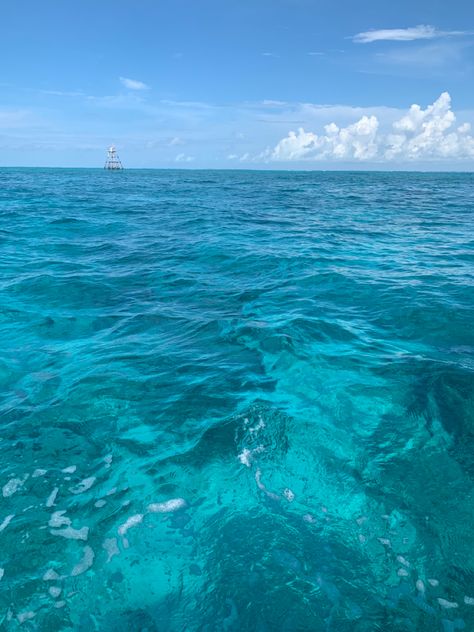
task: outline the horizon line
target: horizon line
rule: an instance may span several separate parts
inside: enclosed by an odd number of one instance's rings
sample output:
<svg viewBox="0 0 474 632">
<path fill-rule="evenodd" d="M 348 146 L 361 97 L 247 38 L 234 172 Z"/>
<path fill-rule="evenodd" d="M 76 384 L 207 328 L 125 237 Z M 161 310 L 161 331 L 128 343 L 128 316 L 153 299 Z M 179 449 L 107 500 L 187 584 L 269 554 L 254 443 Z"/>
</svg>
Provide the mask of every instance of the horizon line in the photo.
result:
<svg viewBox="0 0 474 632">
<path fill-rule="evenodd" d="M 117 170 L 117 174 L 126 171 L 181 171 L 186 172 L 193 171 L 218 171 L 261 172 L 287 173 L 300 172 L 304 173 L 325 172 L 335 172 L 342 173 L 346 172 L 367 173 L 425 173 L 442 174 L 447 173 L 470 174 L 474 174 L 474 164 L 471 170 L 446 169 L 400 168 L 385 169 L 337 168 L 292 168 L 238 167 L 131 167 L 125 167 L 121 170 Z M 102 167 L 74 166 L 57 166 L 49 165 L 45 166 L 33 165 L 0 165 L 0 169 L 36 169 L 40 170 L 47 169 L 81 170 L 108 171 Z"/>
</svg>

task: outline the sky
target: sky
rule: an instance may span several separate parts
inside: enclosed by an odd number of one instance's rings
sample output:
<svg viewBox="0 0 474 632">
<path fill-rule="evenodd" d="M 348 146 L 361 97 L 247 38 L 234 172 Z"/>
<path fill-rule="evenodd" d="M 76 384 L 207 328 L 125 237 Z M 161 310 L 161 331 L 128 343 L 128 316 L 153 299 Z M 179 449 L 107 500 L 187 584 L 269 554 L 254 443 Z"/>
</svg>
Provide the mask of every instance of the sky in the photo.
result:
<svg viewBox="0 0 474 632">
<path fill-rule="evenodd" d="M 108 145 L 115 144 L 125 167 L 148 168 L 302 169 L 377 169 L 474 170 L 474 3 L 470 0 L 400 0 L 388 3 L 376 0 L 253 0 L 17 0 L 2 3 L 0 15 L 0 166 L 54 166 L 103 167 Z"/>
</svg>

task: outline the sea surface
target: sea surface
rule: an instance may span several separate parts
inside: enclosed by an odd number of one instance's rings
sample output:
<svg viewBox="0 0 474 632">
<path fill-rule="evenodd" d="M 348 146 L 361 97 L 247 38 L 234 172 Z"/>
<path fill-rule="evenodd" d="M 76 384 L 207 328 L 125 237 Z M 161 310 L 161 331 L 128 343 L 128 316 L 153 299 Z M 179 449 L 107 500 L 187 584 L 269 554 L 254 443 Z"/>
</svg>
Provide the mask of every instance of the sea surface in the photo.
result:
<svg viewBox="0 0 474 632">
<path fill-rule="evenodd" d="M 0 630 L 139 632 L 292 632 L 437 632 L 474 631 L 474 174 L 201 171 L 1 169 L 0 186 Z"/>
</svg>

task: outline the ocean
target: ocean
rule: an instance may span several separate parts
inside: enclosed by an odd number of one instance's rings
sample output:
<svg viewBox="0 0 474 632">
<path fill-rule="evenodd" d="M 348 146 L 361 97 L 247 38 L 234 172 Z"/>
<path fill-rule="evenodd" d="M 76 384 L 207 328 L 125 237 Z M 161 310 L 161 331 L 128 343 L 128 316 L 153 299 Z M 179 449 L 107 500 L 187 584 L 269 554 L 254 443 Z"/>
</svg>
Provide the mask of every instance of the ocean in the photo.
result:
<svg viewBox="0 0 474 632">
<path fill-rule="evenodd" d="M 119 173 L 83 169 L 0 169 L 0 489 L 0 630 L 185 632 L 282 631 L 375 632 L 474 631 L 474 174 L 129 170 Z"/>
</svg>

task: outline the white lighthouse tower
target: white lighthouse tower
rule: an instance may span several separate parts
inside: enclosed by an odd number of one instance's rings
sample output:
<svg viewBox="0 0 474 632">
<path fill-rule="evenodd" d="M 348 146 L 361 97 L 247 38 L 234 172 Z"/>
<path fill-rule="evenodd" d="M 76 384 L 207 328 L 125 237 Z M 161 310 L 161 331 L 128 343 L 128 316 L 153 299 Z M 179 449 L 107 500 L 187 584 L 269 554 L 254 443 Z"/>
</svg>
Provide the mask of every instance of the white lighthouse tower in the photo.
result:
<svg viewBox="0 0 474 632">
<path fill-rule="evenodd" d="M 123 170 L 123 167 L 116 150 L 115 146 L 112 145 L 108 150 L 108 155 L 103 169 L 112 170 Z"/>
</svg>

